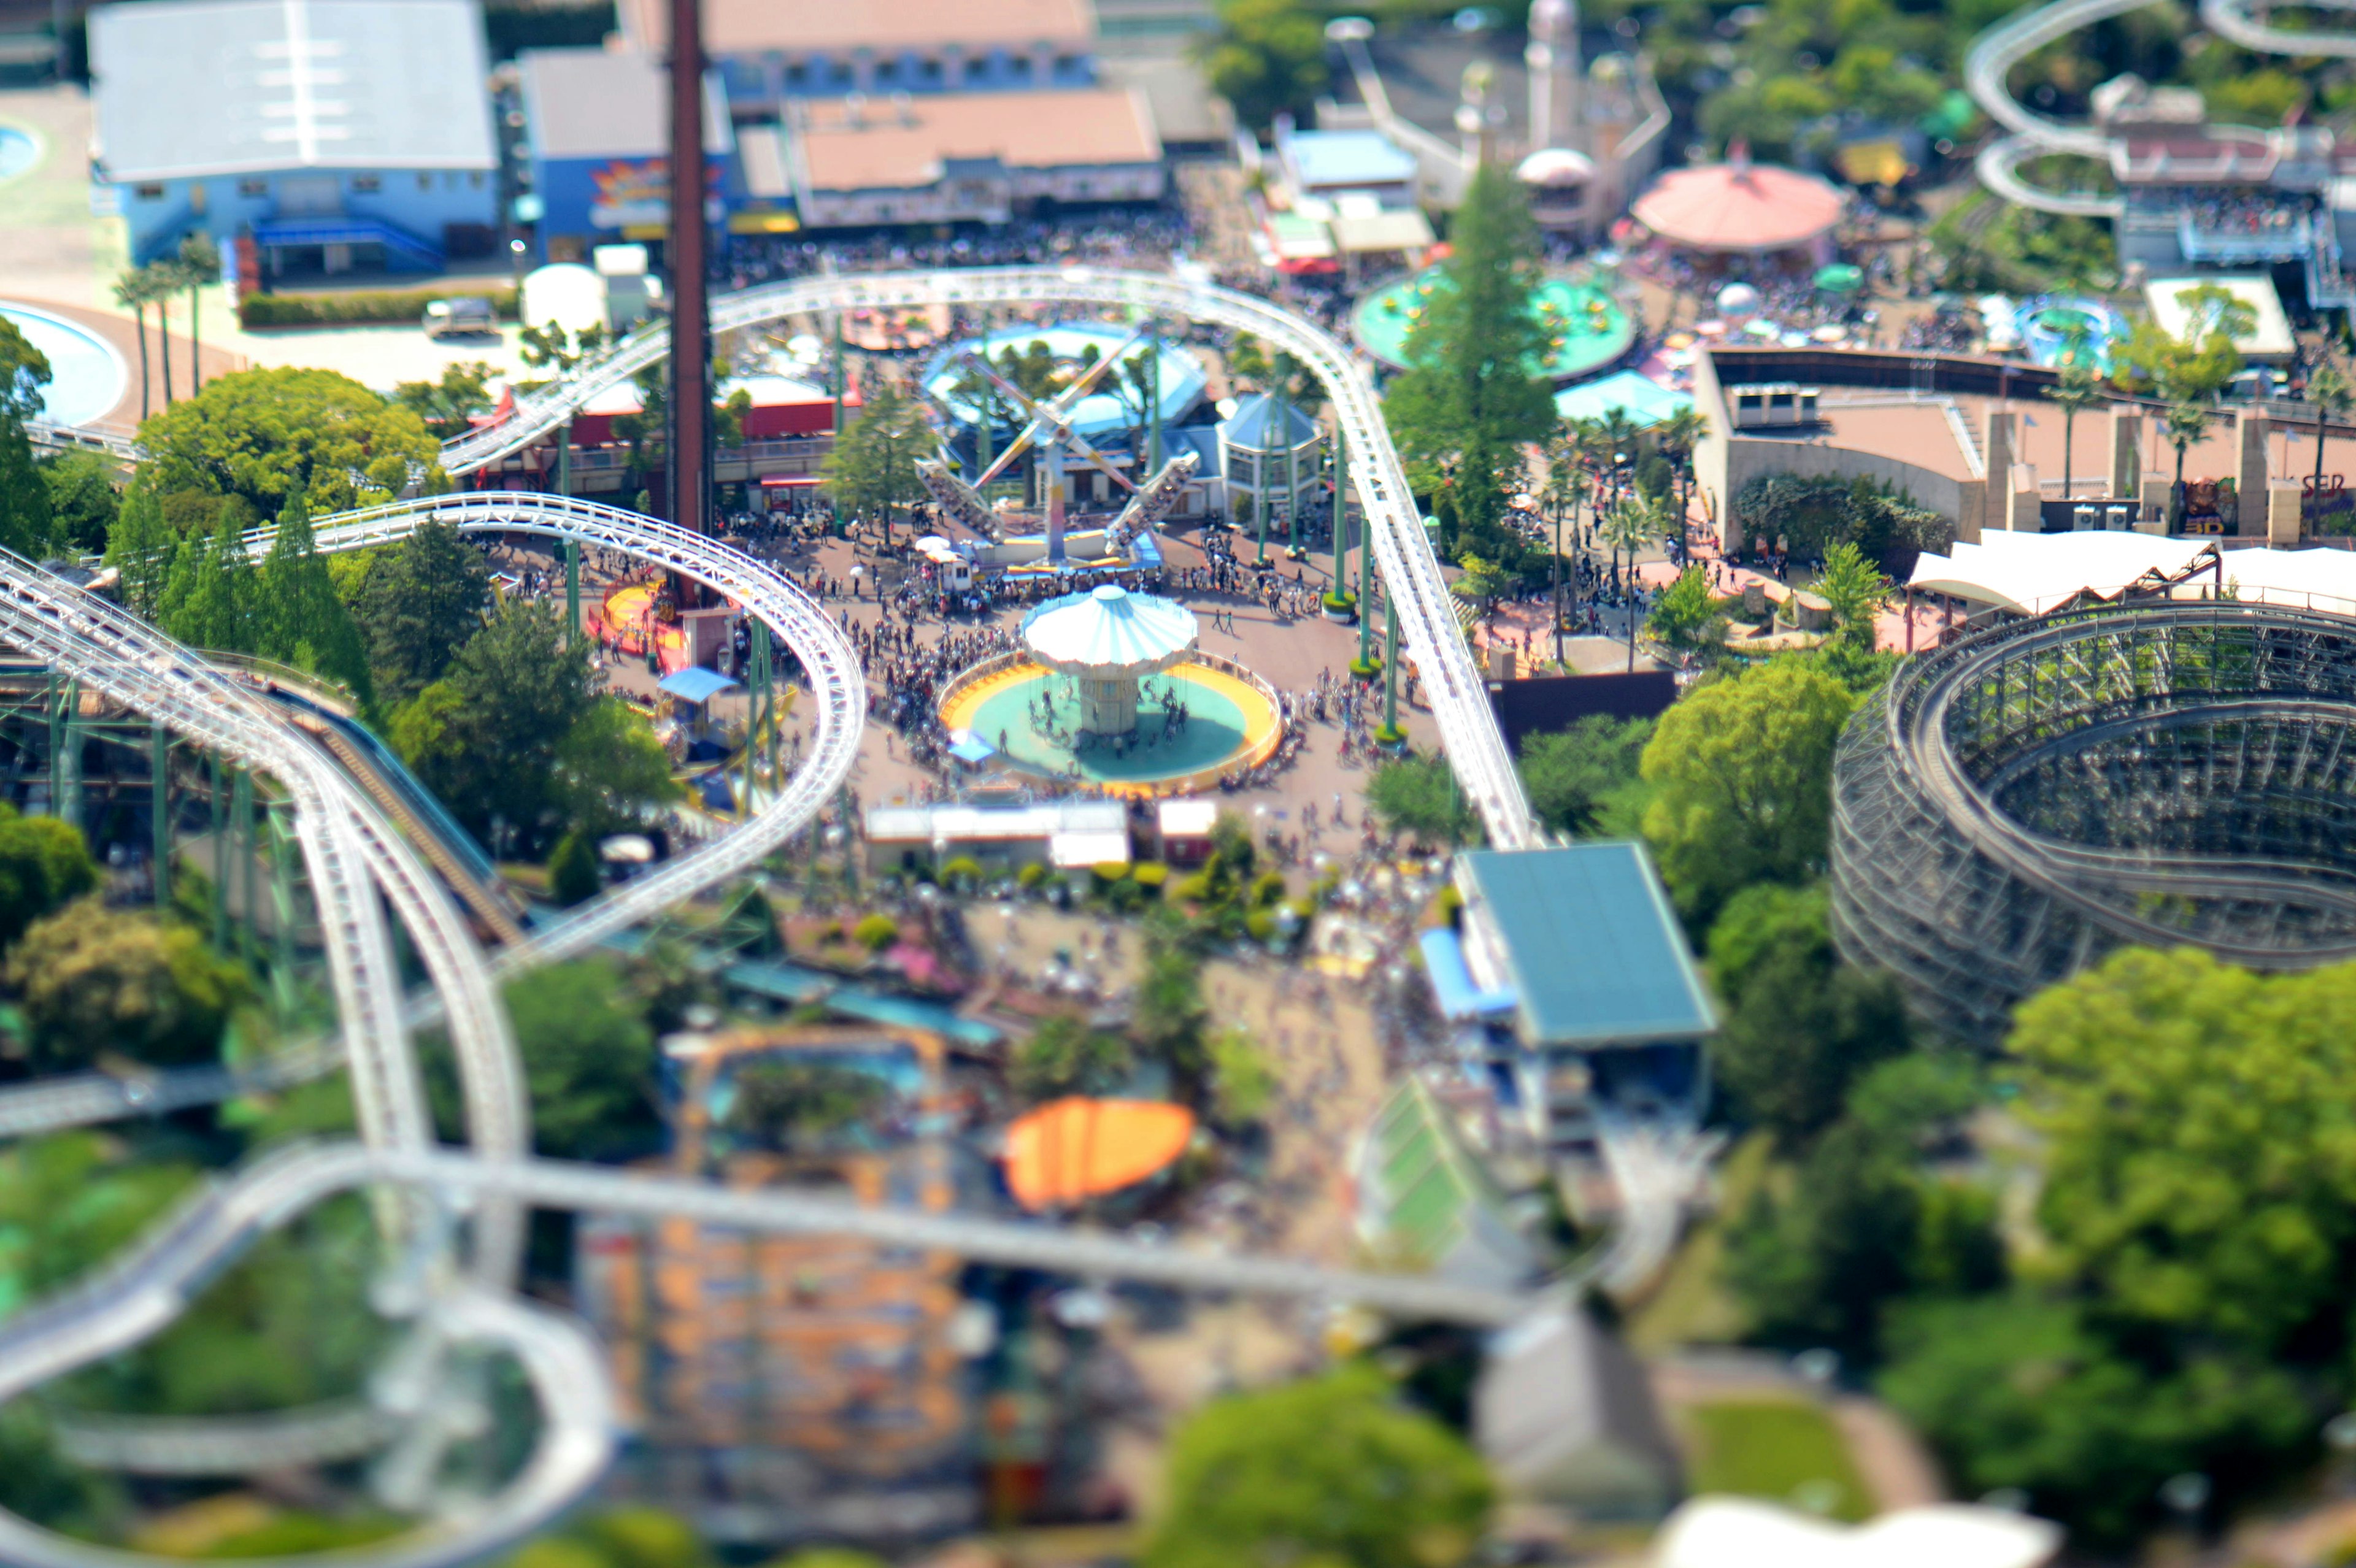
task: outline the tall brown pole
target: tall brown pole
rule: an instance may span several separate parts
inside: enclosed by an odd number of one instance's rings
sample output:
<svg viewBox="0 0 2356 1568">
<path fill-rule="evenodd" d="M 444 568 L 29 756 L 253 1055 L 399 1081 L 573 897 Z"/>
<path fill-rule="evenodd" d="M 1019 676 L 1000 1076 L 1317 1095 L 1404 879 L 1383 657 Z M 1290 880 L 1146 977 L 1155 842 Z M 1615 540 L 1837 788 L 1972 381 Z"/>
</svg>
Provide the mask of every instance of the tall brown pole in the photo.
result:
<svg viewBox="0 0 2356 1568">
<path fill-rule="evenodd" d="M 671 293 L 670 438 L 669 452 L 670 520 L 698 532 L 707 532 L 710 410 L 706 191 L 703 138 L 703 56 L 698 0 L 670 0 L 670 104 L 669 249 L 669 284 Z"/>
</svg>

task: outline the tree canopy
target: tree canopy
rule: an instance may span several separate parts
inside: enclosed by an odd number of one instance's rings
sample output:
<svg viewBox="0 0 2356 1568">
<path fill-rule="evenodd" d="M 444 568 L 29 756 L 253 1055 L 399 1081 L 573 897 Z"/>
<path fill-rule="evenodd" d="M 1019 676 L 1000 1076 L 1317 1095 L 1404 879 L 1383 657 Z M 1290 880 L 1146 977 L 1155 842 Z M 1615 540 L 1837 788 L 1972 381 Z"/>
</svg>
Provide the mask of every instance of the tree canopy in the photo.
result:
<svg viewBox="0 0 2356 1568">
<path fill-rule="evenodd" d="M 315 516 L 391 500 L 415 484 L 432 492 L 446 485 L 436 441 L 412 409 L 388 401 L 341 373 L 321 369 L 255 368 L 223 376 L 143 422 L 139 434 L 145 477 L 162 495 L 181 492 L 240 496 L 261 516 L 274 516 L 290 497 L 301 496 Z"/>
<path fill-rule="evenodd" d="M 1204 62 L 1212 91 L 1229 102 L 1241 124 L 1264 131 L 1280 112 L 1305 119 L 1326 82 L 1325 43 L 1321 17 L 1290 0 L 1222 0 L 1217 8 L 1218 27 Z"/>
<path fill-rule="evenodd" d="M 1406 350 L 1409 367 L 1386 393 L 1386 418 L 1421 489 L 1451 475 L 1462 548 L 1491 560 L 1520 561 L 1520 551 L 1504 525 L 1506 497 L 1519 480 L 1524 445 L 1547 436 L 1555 421 L 1550 385 L 1540 377 L 1548 345 L 1534 307 L 1542 250 L 1525 189 L 1503 165 L 1484 162 L 1470 183 L 1451 230 L 1451 252 L 1422 317 L 1410 331 Z"/>
<path fill-rule="evenodd" d="M 11 950 L 5 976 L 20 997 L 35 1061 L 49 1071 L 87 1066 L 102 1051 L 116 1051 L 146 1066 L 177 1065 L 212 1059 L 231 1012 L 252 996 L 242 967 L 214 955 L 194 930 L 148 915 L 111 912 L 96 900 L 84 898 L 32 924 Z"/>
<path fill-rule="evenodd" d="M 837 441 L 822 469 L 830 494 L 841 507 L 883 517 L 887 527 L 893 511 L 921 499 L 925 493 L 915 464 L 938 443 L 922 402 L 891 376 L 870 377 L 858 417 Z"/>
<path fill-rule="evenodd" d="M 507 984 L 504 994 L 531 1093 L 534 1143 L 541 1154 L 557 1158 L 608 1159 L 639 1156 L 658 1145 L 662 1125 L 654 1094 L 659 1065 L 655 1035 L 613 966 L 593 958 L 539 968 Z"/>
<path fill-rule="evenodd" d="M 486 837 L 496 822 L 533 844 L 560 826 L 570 796 L 556 772 L 569 736 L 597 707 L 596 686 L 583 640 L 567 636 L 560 610 L 553 606 L 509 601 L 459 649 L 443 678 L 427 687 L 394 715 L 391 738 L 408 763 L 469 830 Z"/>
<path fill-rule="evenodd" d="M 1461 1438 L 1436 1420 L 1398 1403 L 1382 1375 L 1361 1364 L 1289 1386 L 1220 1398 L 1190 1417 L 1170 1442 L 1165 1511 L 1141 1560 L 1145 1568 L 1270 1568 L 1323 1563 L 1365 1568 L 1450 1568 L 1469 1559 L 1485 1526 L 1494 1494 L 1484 1467 Z"/>
<path fill-rule="evenodd" d="M 1642 776 L 1654 792 L 1643 825 L 1672 892 L 1687 913 L 1705 918 L 1741 888 L 1759 881 L 1803 882 L 1822 869 L 1828 848 L 1831 766 L 1836 743 L 1856 699 L 1847 687 L 1804 658 L 1780 658 L 1697 687 L 1663 715 L 1643 757 Z"/>
<path fill-rule="evenodd" d="M 1535 816 L 1548 830 L 1574 837 L 1636 837 L 1647 792 L 1641 779 L 1641 756 L 1655 730 L 1654 720 L 1590 714 L 1567 730 L 1526 736 L 1522 742 L 1518 768 Z"/>
<path fill-rule="evenodd" d="M 388 700 L 404 700 L 442 677 L 459 650 L 480 628 L 490 601 L 488 568 L 482 556 L 447 525 L 428 520 L 397 545 L 376 553 L 362 580 L 357 612 L 378 682 Z"/>
<path fill-rule="evenodd" d="M 1483 835 L 1480 820 L 1471 805 L 1464 800 L 1444 755 L 1412 753 L 1379 764 L 1365 784 L 1365 803 L 1388 832 L 1410 834 L 1434 845 L 1465 845 L 1478 842 Z"/>
<path fill-rule="evenodd" d="M 44 390 L 54 374 L 48 360 L 12 321 L 0 316 L 0 547 L 37 559 L 49 549 L 53 526 L 52 491 L 33 459 L 25 422 L 37 416 L 44 405 Z"/>
</svg>

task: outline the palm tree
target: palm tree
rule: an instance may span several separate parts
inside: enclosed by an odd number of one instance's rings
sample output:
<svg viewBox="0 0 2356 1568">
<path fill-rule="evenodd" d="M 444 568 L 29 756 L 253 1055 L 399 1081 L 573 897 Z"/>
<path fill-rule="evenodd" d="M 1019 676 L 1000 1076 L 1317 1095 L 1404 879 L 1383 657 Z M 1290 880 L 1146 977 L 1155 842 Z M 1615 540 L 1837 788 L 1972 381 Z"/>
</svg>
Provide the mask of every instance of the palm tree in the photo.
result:
<svg viewBox="0 0 2356 1568">
<path fill-rule="evenodd" d="M 113 297 L 118 304 L 133 311 L 138 338 L 142 378 L 142 421 L 145 421 L 150 411 L 151 377 L 147 338 L 145 325 L 145 311 L 151 295 L 145 273 L 135 270 L 123 273 L 113 283 Z"/>
<path fill-rule="evenodd" d="M 1692 490 L 1696 482 L 1695 455 L 1699 443 L 1708 437 L 1709 428 L 1707 417 L 1689 405 L 1677 411 L 1659 428 L 1659 439 L 1663 447 L 1673 454 L 1681 486 L 1680 500 L 1681 511 L 1689 512 Z"/>
<path fill-rule="evenodd" d="M 1591 480 L 1580 465 L 1576 449 L 1560 435 L 1549 445 L 1547 454 L 1547 476 L 1543 498 L 1553 518 L 1555 538 L 1551 567 L 1551 602 L 1556 663 L 1560 666 L 1564 661 L 1563 627 L 1565 610 L 1562 592 L 1563 572 L 1562 525 L 1565 513 L 1574 511 L 1591 491 Z"/>
<path fill-rule="evenodd" d="M 1621 498 L 1601 522 L 1604 538 L 1612 549 L 1614 582 L 1617 586 L 1619 552 L 1626 550 L 1630 567 L 1630 595 L 1633 597 L 1635 555 L 1642 547 L 1665 534 L 1668 524 L 1666 497 L 1647 500 L 1631 495 Z M 1628 606 L 1628 668 L 1633 673 L 1636 630 L 1634 606 Z"/>
<path fill-rule="evenodd" d="M 2312 496 L 2320 499 L 2325 455 L 2326 425 L 2334 418 L 2343 419 L 2356 405 L 2356 387 L 2337 367 L 2327 364 L 2319 368 L 2309 379 L 2306 395 L 2317 411 L 2317 443 Z"/>
<path fill-rule="evenodd" d="M 191 341 L 190 349 L 191 397 L 201 388 L 199 318 L 200 289 L 218 276 L 223 261 L 220 251 L 210 236 L 199 230 L 184 237 L 179 247 L 178 264 L 182 281 L 188 293 Z"/>
<path fill-rule="evenodd" d="M 2047 400 L 2063 410 L 2065 429 L 2063 502 L 2068 502 L 2073 493 L 2074 418 L 2079 411 L 2091 410 L 2104 400 L 2106 395 L 2099 373 L 2090 365 L 2080 359 L 2062 368 L 2056 385 L 2047 392 Z"/>
<path fill-rule="evenodd" d="M 178 287 L 177 263 L 166 259 L 140 269 L 145 289 L 157 307 L 164 403 L 167 411 L 172 404 L 173 395 L 168 323 L 170 303 Z"/>
<path fill-rule="evenodd" d="M 2176 460 L 2171 498 L 2171 532 L 2181 532 L 2185 518 L 2185 490 L 2183 474 L 2189 446 L 2205 437 L 2218 417 L 2215 410 L 2186 400 L 2170 404 L 2164 416 L 2166 436 L 2175 449 Z"/>
</svg>

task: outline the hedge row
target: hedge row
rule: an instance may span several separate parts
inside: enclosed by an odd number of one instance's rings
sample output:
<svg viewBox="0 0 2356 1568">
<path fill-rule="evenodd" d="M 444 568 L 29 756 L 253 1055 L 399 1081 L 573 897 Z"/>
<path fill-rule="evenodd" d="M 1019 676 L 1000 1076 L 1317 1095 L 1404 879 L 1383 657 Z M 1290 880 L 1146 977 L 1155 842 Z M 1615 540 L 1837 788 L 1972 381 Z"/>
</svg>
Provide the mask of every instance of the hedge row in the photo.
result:
<svg viewBox="0 0 2356 1568">
<path fill-rule="evenodd" d="M 241 325 L 250 329 L 263 327 L 384 324 L 418 325 L 428 304 L 434 300 L 478 294 L 488 298 L 500 320 L 516 320 L 519 308 L 517 292 L 511 285 L 485 291 L 450 288 L 322 293 L 260 293 L 244 296 L 239 305 Z"/>
</svg>

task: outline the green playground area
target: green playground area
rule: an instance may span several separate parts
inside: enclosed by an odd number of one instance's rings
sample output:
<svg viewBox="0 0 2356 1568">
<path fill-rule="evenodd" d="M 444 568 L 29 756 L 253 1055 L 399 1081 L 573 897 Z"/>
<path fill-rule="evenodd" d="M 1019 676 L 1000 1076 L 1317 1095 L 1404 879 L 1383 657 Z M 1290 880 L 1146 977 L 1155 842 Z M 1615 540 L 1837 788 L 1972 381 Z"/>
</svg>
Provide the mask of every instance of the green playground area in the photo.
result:
<svg viewBox="0 0 2356 1568">
<path fill-rule="evenodd" d="M 1554 381 L 1584 377 L 1621 358 L 1633 344 L 1637 324 L 1605 288 L 1595 283 L 1558 278 L 1547 280 L 1536 293 L 1533 307 L 1546 329 L 1550 350 L 1539 372 Z M 1353 315 L 1354 328 L 1360 343 L 1377 358 L 1396 368 L 1405 368 L 1407 338 L 1439 291 L 1451 286 L 1441 267 L 1435 266 L 1388 283 L 1361 299 Z"/>
</svg>

